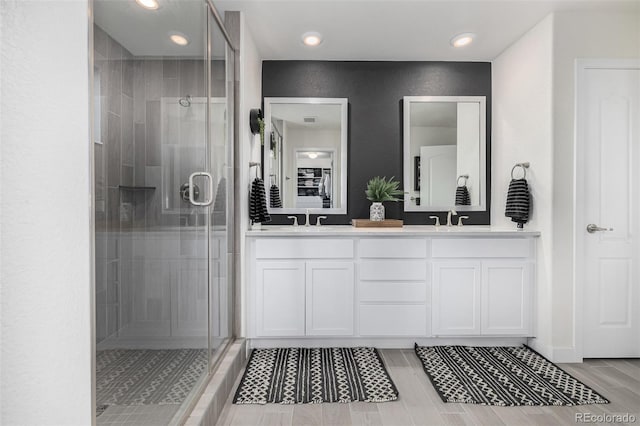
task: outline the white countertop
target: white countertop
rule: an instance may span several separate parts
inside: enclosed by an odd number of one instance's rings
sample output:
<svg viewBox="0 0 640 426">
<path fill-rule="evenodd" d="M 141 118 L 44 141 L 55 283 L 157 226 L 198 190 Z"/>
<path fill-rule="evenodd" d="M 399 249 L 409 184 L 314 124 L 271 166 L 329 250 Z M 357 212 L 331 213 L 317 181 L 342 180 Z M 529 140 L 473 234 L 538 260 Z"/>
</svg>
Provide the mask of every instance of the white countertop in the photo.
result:
<svg viewBox="0 0 640 426">
<path fill-rule="evenodd" d="M 473 225 L 466 225 L 462 227 L 454 226 L 449 227 L 445 226 L 436 227 L 432 225 L 406 225 L 401 228 L 357 228 L 350 225 L 324 225 L 319 227 L 313 226 L 308 227 L 302 226 L 295 227 L 290 225 L 277 226 L 273 225 L 264 225 L 261 229 L 246 231 L 246 237 L 268 237 L 301 236 L 307 237 L 324 236 L 407 236 L 464 237 L 540 237 L 540 231 L 518 230 L 514 227 L 510 228 Z"/>
</svg>

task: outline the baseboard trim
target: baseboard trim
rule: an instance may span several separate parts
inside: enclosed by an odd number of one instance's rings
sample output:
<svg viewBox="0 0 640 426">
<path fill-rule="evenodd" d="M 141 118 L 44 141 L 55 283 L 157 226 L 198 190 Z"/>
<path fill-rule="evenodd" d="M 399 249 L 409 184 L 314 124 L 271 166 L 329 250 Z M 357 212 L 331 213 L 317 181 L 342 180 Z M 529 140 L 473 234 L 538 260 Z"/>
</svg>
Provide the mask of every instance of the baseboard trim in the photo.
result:
<svg viewBox="0 0 640 426">
<path fill-rule="evenodd" d="M 575 347 L 554 347 L 553 352 L 553 362 L 560 363 L 582 363 L 583 361 L 582 357 L 578 353 Z"/>
<path fill-rule="evenodd" d="M 553 362 L 553 349 L 551 346 L 547 345 L 538 339 L 536 338 L 530 338 L 527 344 L 534 350 L 549 360 Z"/>
<path fill-rule="evenodd" d="M 552 362 L 557 363 L 582 363 L 583 359 L 579 354 L 575 347 L 555 347 L 543 343 L 537 339 L 533 338 L 529 340 L 528 345 L 533 349 Z"/>
<path fill-rule="evenodd" d="M 526 343 L 528 339 L 521 337 L 460 337 L 418 338 L 357 338 L 350 337 L 346 338 L 261 338 L 249 339 L 248 348 L 297 347 L 355 347 L 368 346 L 383 349 L 412 349 L 416 343 L 422 346 L 453 345 L 482 346 L 517 346 Z"/>
</svg>

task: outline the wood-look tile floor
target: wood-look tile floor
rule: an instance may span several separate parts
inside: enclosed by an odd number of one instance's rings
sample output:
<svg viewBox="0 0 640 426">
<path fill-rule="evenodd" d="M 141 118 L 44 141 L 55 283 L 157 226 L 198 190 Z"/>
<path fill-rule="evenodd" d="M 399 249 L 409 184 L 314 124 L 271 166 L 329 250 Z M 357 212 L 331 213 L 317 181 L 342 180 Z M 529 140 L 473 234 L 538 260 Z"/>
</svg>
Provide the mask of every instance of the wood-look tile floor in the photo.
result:
<svg viewBox="0 0 640 426">
<path fill-rule="evenodd" d="M 576 425 L 576 413 L 589 413 L 593 415 L 633 413 L 636 419 L 635 424 L 640 426 L 640 359 L 628 360 L 588 360 L 583 364 L 559 364 L 563 369 L 594 389 L 610 400 L 611 404 L 568 407 L 507 407 L 481 406 L 470 404 L 444 404 L 430 382 L 413 350 L 381 350 L 385 364 L 401 395 L 397 401 L 382 403 L 367 403 L 359 402 L 347 404 L 334 403 L 285 405 L 277 404 L 255 405 L 232 405 L 233 394 L 228 397 L 217 425 L 324 425 L 328 426 L 349 425 L 488 425 Z M 240 380 L 241 374 L 236 381 L 234 392 Z"/>
</svg>

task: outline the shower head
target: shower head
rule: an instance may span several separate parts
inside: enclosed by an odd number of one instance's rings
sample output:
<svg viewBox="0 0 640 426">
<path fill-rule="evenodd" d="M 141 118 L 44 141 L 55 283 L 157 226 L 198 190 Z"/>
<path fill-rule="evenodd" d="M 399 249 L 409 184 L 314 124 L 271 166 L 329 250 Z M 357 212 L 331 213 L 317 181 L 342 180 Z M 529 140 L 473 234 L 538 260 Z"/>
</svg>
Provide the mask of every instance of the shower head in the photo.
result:
<svg viewBox="0 0 640 426">
<path fill-rule="evenodd" d="M 179 104 L 183 107 L 190 107 L 191 105 L 192 98 L 191 95 L 186 95 L 186 97 L 180 98 L 178 101 Z"/>
</svg>

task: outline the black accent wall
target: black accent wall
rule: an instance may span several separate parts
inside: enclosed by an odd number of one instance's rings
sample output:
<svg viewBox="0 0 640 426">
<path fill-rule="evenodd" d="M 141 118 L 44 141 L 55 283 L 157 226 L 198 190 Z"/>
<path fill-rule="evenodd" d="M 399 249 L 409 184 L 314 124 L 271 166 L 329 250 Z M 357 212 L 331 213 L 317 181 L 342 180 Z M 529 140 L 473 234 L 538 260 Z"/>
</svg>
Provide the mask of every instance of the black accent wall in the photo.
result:
<svg viewBox="0 0 640 426">
<path fill-rule="evenodd" d="M 264 61 L 262 65 L 262 97 L 315 97 L 348 98 L 349 103 L 348 154 L 348 196 L 347 215 L 330 215 L 327 224 L 350 224 L 351 218 L 368 218 L 370 202 L 366 198 L 364 193 L 368 180 L 375 176 L 395 176 L 403 185 L 403 120 L 402 101 L 404 96 L 486 96 L 487 120 L 486 133 L 487 149 L 487 211 L 461 213 L 471 217 L 464 223 L 473 224 L 490 224 L 491 94 L 491 64 L 480 62 L 348 62 L 326 61 Z M 433 224 L 428 215 L 438 214 L 444 224 L 447 212 L 403 212 L 403 202 L 394 203 L 386 202 L 386 218 L 404 219 L 405 224 Z M 272 224 L 287 224 L 291 222 L 285 215 L 272 215 Z"/>
</svg>

